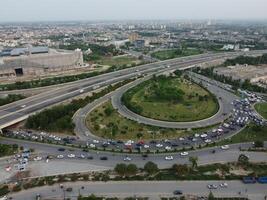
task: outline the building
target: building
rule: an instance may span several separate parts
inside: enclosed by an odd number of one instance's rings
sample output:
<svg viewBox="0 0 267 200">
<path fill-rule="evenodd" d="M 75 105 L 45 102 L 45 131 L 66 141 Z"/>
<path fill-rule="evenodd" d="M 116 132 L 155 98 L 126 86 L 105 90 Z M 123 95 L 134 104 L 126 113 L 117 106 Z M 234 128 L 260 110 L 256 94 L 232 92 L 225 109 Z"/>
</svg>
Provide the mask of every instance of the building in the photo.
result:
<svg viewBox="0 0 267 200">
<path fill-rule="evenodd" d="M 135 47 L 136 48 L 140 49 L 145 47 L 145 40 L 141 39 L 137 39 L 139 40 L 136 40 L 133 42 Z"/>
<path fill-rule="evenodd" d="M 50 49 L 46 47 L 32 47 L 28 48 L 23 48 L 5 49 L 0 52 L 1 57 L 0 58 L 0 78 L 18 77 L 25 76 L 40 76 L 45 75 L 51 73 L 64 71 L 82 67 L 83 65 L 83 55 L 80 50 L 70 51 Z"/>
</svg>

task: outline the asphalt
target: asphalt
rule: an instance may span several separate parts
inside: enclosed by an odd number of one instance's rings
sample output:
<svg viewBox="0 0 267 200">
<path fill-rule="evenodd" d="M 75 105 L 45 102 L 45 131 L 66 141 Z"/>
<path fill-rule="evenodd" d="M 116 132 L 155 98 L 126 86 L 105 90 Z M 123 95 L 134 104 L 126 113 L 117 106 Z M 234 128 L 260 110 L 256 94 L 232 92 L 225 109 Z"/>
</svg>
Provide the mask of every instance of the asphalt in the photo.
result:
<svg viewBox="0 0 267 200">
<path fill-rule="evenodd" d="M 119 197 L 123 198 L 128 197 L 148 197 L 151 199 L 160 199 L 160 197 L 174 197 L 173 192 L 176 190 L 181 190 L 186 195 L 208 196 L 210 191 L 207 187 L 207 184 L 213 184 L 220 185 L 222 181 L 141 181 L 123 182 L 117 181 L 119 182 L 86 182 L 64 183 L 62 190 L 58 184 L 51 186 L 47 186 L 31 189 L 10 195 L 15 200 L 28 200 L 35 199 L 37 193 L 43 197 L 52 199 L 57 198 L 64 198 L 76 199 L 79 194 L 86 196 L 93 194 L 98 196 L 113 197 Z M 217 197 L 247 197 L 254 200 L 264 200 L 264 198 L 267 194 L 267 185 L 261 184 L 253 184 L 248 187 L 239 181 L 226 181 L 228 188 L 219 188 L 211 192 Z M 66 188 L 72 188 L 72 192 L 67 192 Z"/>
</svg>

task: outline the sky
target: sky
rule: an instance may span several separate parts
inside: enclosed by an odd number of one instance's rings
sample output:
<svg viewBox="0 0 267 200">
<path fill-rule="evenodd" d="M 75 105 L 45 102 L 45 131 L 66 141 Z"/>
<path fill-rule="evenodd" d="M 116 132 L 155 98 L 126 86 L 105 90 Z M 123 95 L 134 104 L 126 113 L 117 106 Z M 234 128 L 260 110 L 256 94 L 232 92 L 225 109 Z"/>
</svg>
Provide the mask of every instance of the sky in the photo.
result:
<svg viewBox="0 0 267 200">
<path fill-rule="evenodd" d="M 258 19 L 267 19 L 267 0 L 0 0 L 0 22 L 21 21 L 58 21 L 81 20 L 142 20 L 165 19 L 249 19 L 253 20 Z"/>
</svg>

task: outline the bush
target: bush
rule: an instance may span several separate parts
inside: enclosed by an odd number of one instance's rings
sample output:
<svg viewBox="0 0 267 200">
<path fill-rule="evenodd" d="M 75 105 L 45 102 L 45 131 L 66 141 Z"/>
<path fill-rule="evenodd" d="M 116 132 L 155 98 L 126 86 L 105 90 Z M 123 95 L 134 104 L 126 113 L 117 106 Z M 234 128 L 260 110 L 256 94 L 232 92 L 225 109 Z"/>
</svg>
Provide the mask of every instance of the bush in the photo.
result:
<svg viewBox="0 0 267 200">
<path fill-rule="evenodd" d="M 154 163 L 150 161 L 148 162 L 144 165 L 144 170 L 150 175 L 157 173 L 159 170 L 157 164 Z"/>
</svg>

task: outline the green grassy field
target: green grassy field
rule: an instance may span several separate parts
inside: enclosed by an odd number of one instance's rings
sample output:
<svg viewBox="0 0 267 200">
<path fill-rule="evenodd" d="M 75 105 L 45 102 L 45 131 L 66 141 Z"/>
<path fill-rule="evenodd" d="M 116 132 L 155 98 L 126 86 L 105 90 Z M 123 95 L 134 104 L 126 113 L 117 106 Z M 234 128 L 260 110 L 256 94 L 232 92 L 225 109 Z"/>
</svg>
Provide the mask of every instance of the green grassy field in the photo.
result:
<svg viewBox="0 0 267 200">
<path fill-rule="evenodd" d="M 164 60 L 176 58 L 186 56 L 201 54 L 202 52 L 201 50 L 190 48 L 189 50 L 189 48 L 185 50 L 181 50 L 175 49 L 165 50 L 154 52 L 151 54 L 151 56 L 161 60 Z"/>
<path fill-rule="evenodd" d="M 99 64 L 102 65 L 115 66 L 113 65 L 119 66 L 135 64 L 137 64 L 141 62 L 140 60 L 134 57 L 130 56 L 120 56 L 118 57 L 104 57 L 100 60 L 96 62 Z"/>
<path fill-rule="evenodd" d="M 267 127 L 261 127 L 254 124 L 250 124 L 240 132 L 232 137 L 231 139 L 225 140 L 221 142 L 220 141 L 220 145 L 227 144 L 241 143 L 246 142 L 263 141 L 267 141 Z"/>
<path fill-rule="evenodd" d="M 266 119 L 267 119 L 267 103 L 259 103 L 255 105 L 255 108 L 258 113 L 263 117 Z"/>
<path fill-rule="evenodd" d="M 188 81 L 184 79 L 176 78 L 168 78 L 168 80 L 161 81 L 155 80 L 150 80 L 126 92 L 126 95 L 129 95 L 130 99 L 127 105 L 130 105 L 129 109 L 131 109 L 131 105 L 136 106 L 140 108 L 140 112 L 137 114 L 151 118 L 156 119 L 168 121 L 175 121 L 179 122 L 194 121 L 204 119 L 209 117 L 215 114 L 218 110 L 219 106 L 216 100 L 212 97 L 210 93 L 201 87 Z M 173 101 L 162 101 L 156 96 L 153 97 L 154 93 L 155 84 L 162 85 L 167 85 L 168 88 L 170 88 L 170 92 L 181 89 L 184 93 L 183 96 L 183 100 Z M 199 100 L 206 96 L 205 100 Z"/>
<path fill-rule="evenodd" d="M 86 122 L 87 127 L 96 135 L 105 138 L 120 139 L 124 140 L 133 139 L 139 139 L 141 138 L 145 140 L 154 139 L 168 139 L 180 137 L 207 130 L 207 128 L 205 128 L 189 131 L 186 130 L 168 129 L 156 127 L 139 124 L 137 122 L 127 119 L 120 115 L 117 111 L 113 109 L 111 102 L 109 101 L 98 107 L 90 113 L 88 114 Z M 209 127 L 210 130 L 213 127 Z"/>
</svg>

